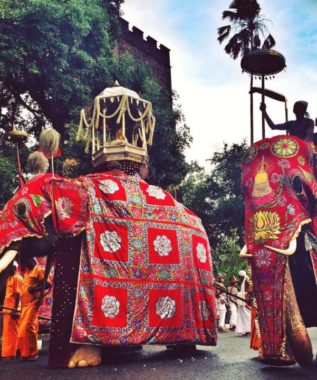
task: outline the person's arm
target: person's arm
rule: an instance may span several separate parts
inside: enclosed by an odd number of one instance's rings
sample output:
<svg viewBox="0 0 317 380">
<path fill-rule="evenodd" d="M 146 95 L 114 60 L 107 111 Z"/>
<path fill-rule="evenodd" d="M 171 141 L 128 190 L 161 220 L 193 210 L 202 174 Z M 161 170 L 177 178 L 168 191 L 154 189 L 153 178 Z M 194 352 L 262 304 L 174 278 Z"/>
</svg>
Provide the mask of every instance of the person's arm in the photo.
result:
<svg viewBox="0 0 317 380">
<path fill-rule="evenodd" d="M 302 139 L 305 141 L 313 141 L 314 133 L 314 123 L 312 119 L 306 119 L 307 121 L 307 125 L 304 138 Z"/>
<path fill-rule="evenodd" d="M 264 118 L 268 125 L 272 130 L 287 130 L 288 128 L 288 123 L 275 124 L 269 116 L 266 111 L 266 107 L 265 103 L 261 103 L 260 108 L 264 116 Z"/>
</svg>

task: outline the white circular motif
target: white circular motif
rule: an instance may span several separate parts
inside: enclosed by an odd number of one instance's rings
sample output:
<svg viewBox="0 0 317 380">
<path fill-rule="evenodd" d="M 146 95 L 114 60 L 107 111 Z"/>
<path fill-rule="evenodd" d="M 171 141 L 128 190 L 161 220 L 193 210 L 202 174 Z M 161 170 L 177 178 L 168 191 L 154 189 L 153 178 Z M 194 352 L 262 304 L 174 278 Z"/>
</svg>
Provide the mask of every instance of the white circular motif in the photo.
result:
<svg viewBox="0 0 317 380">
<path fill-rule="evenodd" d="M 114 253 L 114 252 L 118 251 L 121 247 L 121 239 L 117 232 L 115 231 L 105 231 L 104 233 L 100 234 L 100 242 L 102 246 L 105 251 Z"/>
<path fill-rule="evenodd" d="M 116 297 L 107 295 L 103 298 L 102 302 L 101 309 L 103 312 L 105 316 L 105 317 L 113 319 L 119 314 L 120 307 L 120 303 L 117 299 Z"/>
<path fill-rule="evenodd" d="M 154 241 L 154 249 L 159 255 L 160 256 L 168 256 L 172 249 L 171 241 L 164 235 L 158 235 Z"/>
<path fill-rule="evenodd" d="M 172 297 L 167 296 L 165 297 L 160 297 L 156 303 L 156 314 L 162 319 L 168 319 L 173 317 L 176 310 L 176 301 L 171 298 Z"/>
<path fill-rule="evenodd" d="M 199 307 L 201 318 L 203 321 L 207 321 L 209 318 L 211 312 L 208 304 L 206 301 L 201 301 Z"/>
<path fill-rule="evenodd" d="M 73 204 L 69 198 L 67 197 L 60 197 L 59 199 L 55 201 L 56 209 L 58 216 L 61 220 L 67 219 L 71 217 L 71 213 Z"/>
<path fill-rule="evenodd" d="M 200 262 L 202 263 L 206 263 L 207 259 L 207 252 L 205 247 L 202 243 L 198 243 L 196 249 L 197 256 Z"/>
<path fill-rule="evenodd" d="M 120 189 L 118 185 L 115 181 L 111 180 L 103 180 L 99 181 L 99 188 L 103 193 L 108 194 L 113 194 Z"/>
<path fill-rule="evenodd" d="M 151 196 L 156 198 L 157 199 L 165 199 L 166 195 L 161 188 L 160 188 L 156 186 L 151 185 L 147 188 L 146 192 Z"/>
<path fill-rule="evenodd" d="M 272 261 L 271 256 L 271 252 L 268 250 L 264 248 L 256 252 L 254 256 L 255 263 L 258 268 L 264 267 L 267 268 L 271 266 L 272 265 L 271 262 Z"/>
</svg>

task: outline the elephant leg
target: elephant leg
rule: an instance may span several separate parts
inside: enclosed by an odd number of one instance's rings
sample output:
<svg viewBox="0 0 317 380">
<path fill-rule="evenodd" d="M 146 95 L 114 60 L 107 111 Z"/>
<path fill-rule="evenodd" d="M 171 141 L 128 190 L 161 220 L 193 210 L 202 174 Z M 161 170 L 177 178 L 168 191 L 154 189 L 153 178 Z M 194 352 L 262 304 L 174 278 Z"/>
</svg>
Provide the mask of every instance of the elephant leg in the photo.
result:
<svg viewBox="0 0 317 380">
<path fill-rule="evenodd" d="M 307 366 L 311 364 L 313 356 L 312 351 L 312 345 L 302 318 L 299 309 L 296 298 L 293 284 L 288 264 L 286 267 L 285 280 L 286 316 L 286 328 L 287 338 L 294 354 L 295 358 L 299 365 L 303 366 Z"/>
<path fill-rule="evenodd" d="M 72 355 L 73 346 L 70 342 L 73 321 L 73 317 L 76 299 L 77 285 L 80 257 L 80 249 L 83 236 L 79 236 L 71 239 L 60 239 L 58 245 L 56 255 L 56 262 L 54 276 L 52 320 L 51 332 L 49 350 L 49 368 L 66 368 Z"/>
<path fill-rule="evenodd" d="M 101 364 L 101 356 L 100 347 L 96 346 L 84 345 L 80 345 L 73 354 L 68 364 L 68 368 L 83 367 L 93 366 L 97 366 Z"/>
</svg>

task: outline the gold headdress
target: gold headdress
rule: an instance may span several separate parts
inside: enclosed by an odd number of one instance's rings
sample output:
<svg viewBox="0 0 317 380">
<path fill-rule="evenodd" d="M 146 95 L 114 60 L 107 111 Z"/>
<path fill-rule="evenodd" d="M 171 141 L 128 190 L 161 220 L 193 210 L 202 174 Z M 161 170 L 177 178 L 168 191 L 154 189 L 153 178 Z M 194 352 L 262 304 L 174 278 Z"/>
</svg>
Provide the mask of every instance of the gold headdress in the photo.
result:
<svg viewBox="0 0 317 380">
<path fill-rule="evenodd" d="M 152 104 L 145 100 L 141 99 L 137 93 L 119 85 L 105 89 L 95 98 L 94 103 L 90 108 L 81 110 L 80 123 L 77 134 L 77 140 L 87 140 L 86 150 L 87 154 L 91 145 L 92 162 L 94 167 L 114 161 L 131 161 L 142 164 L 147 162 L 147 146 L 152 144 L 155 125 L 155 119 L 152 113 Z"/>
</svg>

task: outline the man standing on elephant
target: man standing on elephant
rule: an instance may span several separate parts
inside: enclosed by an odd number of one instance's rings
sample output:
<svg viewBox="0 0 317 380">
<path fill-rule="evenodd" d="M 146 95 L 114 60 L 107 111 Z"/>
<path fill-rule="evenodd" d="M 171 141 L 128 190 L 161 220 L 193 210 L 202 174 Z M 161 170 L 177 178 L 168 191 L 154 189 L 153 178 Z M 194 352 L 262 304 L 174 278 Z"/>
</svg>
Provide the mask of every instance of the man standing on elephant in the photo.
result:
<svg viewBox="0 0 317 380">
<path fill-rule="evenodd" d="M 39 307 L 38 303 L 40 294 L 39 291 L 34 292 L 32 289 L 40 284 L 44 278 L 44 271 L 41 267 L 37 265 L 35 259 L 31 258 L 24 263 L 22 263 L 22 271 L 25 273 L 24 278 L 24 283 L 22 288 L 21 301 L 22 311 L 20 319 L 20 324 L 18 336 L 18 344 L 22 360 L 28 360 L 32 361 L 38 359 L 37 336 L 38 338 L 38 313 Z"/>
<path fill-rule="evenodd" d="M 6 290 L 4 302 L 4 307 L 8 308 L 8 310 L 4 311 L 3 329 L 2 342 L 1 357 L 8 359 L 16 357 L 17 345 L 18 338 L 19 316 L 18 312 L 14 311 L 19 308 L 21 295 L 21 290 L 23 283 L 23 279 L 17 272 L 17 264 L 15 261 L 12 265 L 9 276 L 7 280 L 6 286 Z M 15 310 L 9 311 L 9 308 Z"/>
<path fill-rule="evenodd" d="M 296 117 L 296 120 L 289 121 L 279 124 L 275 124 L 269 116 L 266 111 L 266 107 L 265 103 L 261 103 L 260 108 L 263 114 L 266 121 L 271 129 L 276 130 L 284 130 L 288 131 L 290 135 L 300 138 L 305 141 L 313 141 L 314 124 L 313 120 L 305 116 L 307 109 L 308 103 L 305 101 L 296 101 L 293 107 L 293 111 Z"/>
</svg>

